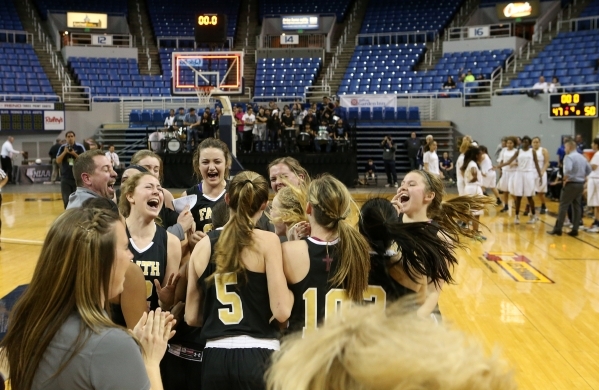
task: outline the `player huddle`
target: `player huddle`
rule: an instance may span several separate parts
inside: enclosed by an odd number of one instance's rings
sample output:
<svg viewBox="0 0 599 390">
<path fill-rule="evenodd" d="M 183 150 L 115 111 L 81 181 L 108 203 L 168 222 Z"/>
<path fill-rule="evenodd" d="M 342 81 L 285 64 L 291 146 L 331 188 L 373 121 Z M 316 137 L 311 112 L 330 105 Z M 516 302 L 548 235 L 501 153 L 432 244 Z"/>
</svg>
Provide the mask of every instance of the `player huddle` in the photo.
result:
<svg viewBox="0 0 599 390">
<path fill-rule="evenodd" d="M 462 337 L 433 324 L 442 318 L 437 304 L 443 283 L 451 283 L 456 249 L 464 245 L 463 237 L 477 237 L 478 231 L 469 228 L 475 213 L 493 201 L 476 193 L 443 202 L 444 190 L 441 179 L 422 170 L 406 174 L 393 199 L 371 198 L 359 210 L 345 186 L 330 174 L 312 180 L 295 159 L 287 157 L 271 162 L 268 179 L 252 171 L 243 171 L 227 181 L 231 157 L 223 142 L 209 138 L 200 144 L 194 156 L 194 168 L 201 181 L 183 194 L 196 196 L 195 205 L 169 217 L 173 197 L 160 187 L 160 158 L 149 153 L 137 157 L 136 166 L 126 171 L 118 200 L 119 214 L 109 199 L 91 199 L 81 207 L 65 211 L 50 228 L 31 285 L 14 309 L 1 356 L 9 363 L 12 389 L 65 388 L 270 389 L 397 388 L 384 385 L 385 378 L 405 387 L 435 383 L 442 388 L 514 388 L 513 381 L 501 365 L 476 350 L 460 359 L 438 356 L 438 367 L 407 372 L 410 359 L 423 359 L 444 349 L 423 352 L 420 344 L 409 355 L 409 335 L 387 333 L 392 329 L 411 333 L 417 339 L 466 348 Z M 461 365 L 460 374 L 451 379 L 438 368 L 446 364 Z M 399 317 L 389 306 L 400 298 L 406 299 Z M 269 205 L 269 189 L 275 190 L 275 197 Z M 376 366 L 365 361 L 371 358 L 380 362 Z"/>
</svg>

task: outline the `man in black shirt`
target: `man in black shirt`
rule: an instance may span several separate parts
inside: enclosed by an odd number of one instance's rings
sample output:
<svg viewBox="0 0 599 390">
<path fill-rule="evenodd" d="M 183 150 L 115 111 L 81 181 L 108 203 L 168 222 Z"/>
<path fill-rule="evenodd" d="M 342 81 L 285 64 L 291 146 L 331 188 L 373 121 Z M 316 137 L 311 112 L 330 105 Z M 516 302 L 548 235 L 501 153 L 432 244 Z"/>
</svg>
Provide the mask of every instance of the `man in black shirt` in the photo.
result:
<svg viewBox="0 0 599 390">
<path fill-rule="evenodd" d="M 61 139 L 56 139 L 56 143 L 53 145 L 49 151 L 49 155 L 51 160 L 52 170 L 51 179 L 51 183 L 54 184 L 58 177 L 59 176 L 60 168 L 57 162 L 56 161 L 57 154 L 59 149 L 62 144 Z"/>
<path fill-rule="evenodd" d="M 295 150 L 294 142 L 296 134 L 295 133 L 295 124 L 294 119 L 288 106 L 286 106 L 283 114 L 281 117 L 281 121 L 284 128 L 283 139 L 284 146 L 285 152 L 289 153 Z"/>
<path fill-rule="evenodd" d="M 76 191 L 77 187 L 73 172 L 73 167 L 75 159 L 81 154 L 85 152 L 84 146 L 75 142 L 75 133 L 69 130 L 66 134 L 66 143 L 60 146 L 57 153 L 56 162 L 61 166 L 61 194 L 65 210 L 67 208 L 70 194 Z"/>
<path fill-rule="evenodd" d="M 410 170 L 414 170 L 418 169 L 418 153 L 421 146 L 421 142 L 419 138 L 417 138 L 416 133 L 412 131 L 411 138 L 407 139 L 405 143 L 405 146 L 408 152 L 408 156 L 410 163 Z"/>
</svg>

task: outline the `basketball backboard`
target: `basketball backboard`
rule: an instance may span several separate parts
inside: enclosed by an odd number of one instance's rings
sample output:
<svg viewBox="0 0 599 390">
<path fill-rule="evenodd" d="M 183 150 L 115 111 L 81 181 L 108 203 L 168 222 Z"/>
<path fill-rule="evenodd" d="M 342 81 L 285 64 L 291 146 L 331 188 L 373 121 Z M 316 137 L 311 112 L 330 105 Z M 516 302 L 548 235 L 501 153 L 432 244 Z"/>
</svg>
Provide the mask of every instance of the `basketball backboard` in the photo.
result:
<svg viewBox="0 0 599 390">
<path fill-rule="evenodd" d="M 243 72 L 244 68 L 243 57 L 243 52 L 228 51 L 210 52 L 188 52 L 178 52 L 172 52 L 172 95 L 196 95 L 196 87 L 201 86 L 212 86 L 217 90 L 213 93 L 220 95 L 235 95 L 243 93 Z"/>
</svg>

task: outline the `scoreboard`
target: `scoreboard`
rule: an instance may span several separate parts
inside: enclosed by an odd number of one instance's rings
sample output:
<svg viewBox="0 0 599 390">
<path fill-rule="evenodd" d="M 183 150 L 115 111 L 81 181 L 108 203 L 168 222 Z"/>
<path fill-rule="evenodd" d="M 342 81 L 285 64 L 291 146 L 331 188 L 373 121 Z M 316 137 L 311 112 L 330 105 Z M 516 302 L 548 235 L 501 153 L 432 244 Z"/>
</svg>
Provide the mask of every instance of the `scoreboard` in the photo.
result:
<svg viewBox="0 0 599 390">
<path fill-rule="evenodd" d="M 568 118 L 572 119 L 579 118 L 594 118 L 598 116 L 597 106 L 598 94 L 597 92 L 565 92 L 563 93 L 551 94 L 549 97 L 549 117 L 556 119 L 560 118 L 563 119 Z"/>
<path fill-rule="evenodd" d="M 65 130 L 65 118 L 64 103 L 43 102 L 0 102 L 0 134 L 10 135 L 29 134 L 38 134 L 50 132 L 59 132 Z"/>
</svg>

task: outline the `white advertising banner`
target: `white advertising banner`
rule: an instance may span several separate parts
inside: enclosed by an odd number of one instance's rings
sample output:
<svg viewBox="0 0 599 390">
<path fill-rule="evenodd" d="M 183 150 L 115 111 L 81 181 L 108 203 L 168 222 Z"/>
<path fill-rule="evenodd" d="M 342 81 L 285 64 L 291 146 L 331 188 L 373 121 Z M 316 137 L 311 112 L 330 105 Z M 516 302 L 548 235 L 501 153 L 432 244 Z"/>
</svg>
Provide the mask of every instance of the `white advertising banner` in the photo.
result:
<svg viewBox="0 0 599 390">
<path fill-rule="evenodd" d="M 480 26 L 476 27 L 472 27 L 468 28 L 468 38 L 485 38 L 490 36 L 490 27 L 488 26 Z"/>
<path fill-rule="evenodd" d="M 54 103 L 40 103 L 34 102 L 30 103 L 12 102 L 0 102 L 0 109 L 26 110 L 32 109 L 41 110 L 54 110 Z"/>
<path fill-rule="evenodd" d="M 112 35 L 93 35 L 92 33 L 91 37 L 92 41 L 92 45 L 111 46 L 113 45 L 113 39 Z"/>
<path fill-rule="evenodd" d="M 44 130 L 65 130 L 65 111 L 44 111 Z"/>
<path fill-rule="evenodd" d="M 340 95 L 340 105 L 343 107 L 391 107 L 396 108 L 397 104 L 397 98 L 395 94 L 383 94 L 379 95 Z"/>
<path fill-rule="evenodd" d="M 107 14 L 83 13 L 71 12 L 67 12 L 67 28 L 97 29 L 107 29 Z"/>
</svg>

